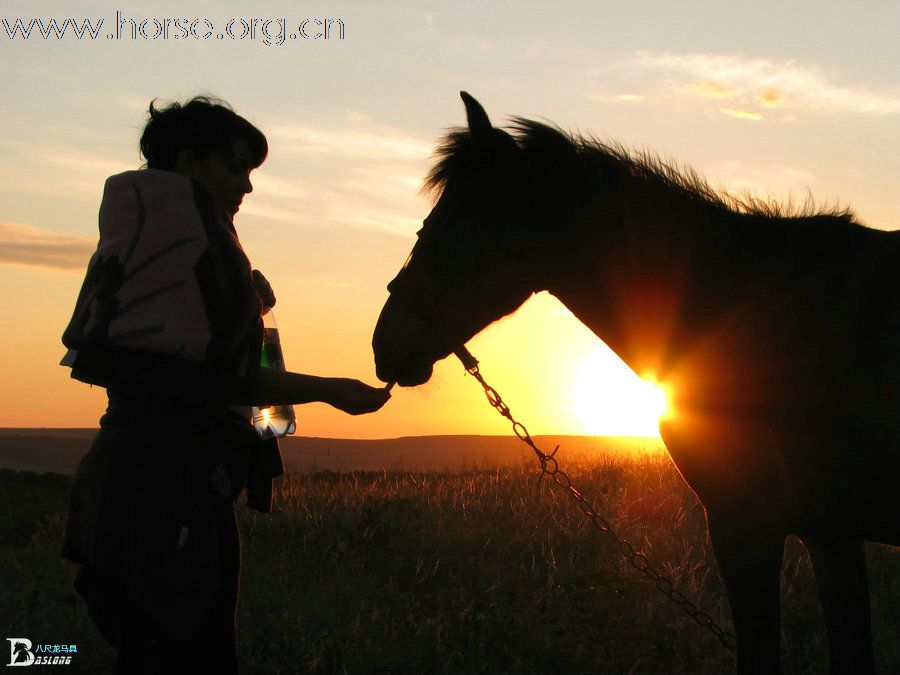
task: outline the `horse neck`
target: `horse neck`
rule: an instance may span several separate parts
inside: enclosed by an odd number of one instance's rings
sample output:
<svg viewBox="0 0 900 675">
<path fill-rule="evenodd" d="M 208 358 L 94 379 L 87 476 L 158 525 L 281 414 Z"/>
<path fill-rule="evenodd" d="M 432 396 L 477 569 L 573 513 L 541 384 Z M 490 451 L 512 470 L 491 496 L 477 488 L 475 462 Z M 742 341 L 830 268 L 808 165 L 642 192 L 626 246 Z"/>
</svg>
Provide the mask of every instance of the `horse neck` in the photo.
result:
<svg viewBox="0 0 900 675">
<path fill-rule="evenodd" d="M 598 200 L 569 228 L 570 238 L 565 244 L 564 271 L 549 287 L 551 291 L 637 373 L 651 372 L 663 377 L 678 353 L 694 342 L 713 318 L 721 313 L 751 273 L 754 261 L 771 253 L 764 251 L 766 235 L 752 219 L 699 199 L 665 193 L 656 186 L 643 186 L 612 198 Z"/>
</svg>

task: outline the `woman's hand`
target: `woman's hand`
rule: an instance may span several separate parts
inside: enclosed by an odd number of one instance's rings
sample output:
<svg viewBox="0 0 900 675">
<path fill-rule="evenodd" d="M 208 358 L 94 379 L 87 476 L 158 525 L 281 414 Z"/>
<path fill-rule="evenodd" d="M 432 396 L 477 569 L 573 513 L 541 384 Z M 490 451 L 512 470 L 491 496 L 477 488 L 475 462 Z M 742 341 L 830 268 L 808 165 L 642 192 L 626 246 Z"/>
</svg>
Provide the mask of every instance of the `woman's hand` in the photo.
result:
<svg viewBox="0 0 900 675">
<path fill-rule="evenodd" d="M 330 390 L 325 402 L 351 415 L 367 414 L 379 410 L 391 396 L 389 392 L 390 387 L 378 388 L 372 387 L 358 380 L 345 378 L 332 378 L 329 385 Z"/>
<path fill-rule="evenodd" d="M 274 405 L 295 405 L 314 402 L 323 402 L 350 414 L 355 415 L 373 412 L 381 408 L 390 397 L 391 385 L 381 388 L 372 387 L 354 379 L 344 378 L 322 377 L 261 367 L 256 372 L 254 377 L 237 380 L 233 389 L 230 393 L 230 402 L 241 405 L 253 405 L 262 407 Z"/>
<path fill-rule="evenodd" d="M 274 307 L 276 300 L 273 289 L 270 284 L 264 276 L 259 270 L 254 269 L 252 272 L 252 278 L 254 286 L 261 300 L 265 307 L 272 308 Z"/>
</svg>

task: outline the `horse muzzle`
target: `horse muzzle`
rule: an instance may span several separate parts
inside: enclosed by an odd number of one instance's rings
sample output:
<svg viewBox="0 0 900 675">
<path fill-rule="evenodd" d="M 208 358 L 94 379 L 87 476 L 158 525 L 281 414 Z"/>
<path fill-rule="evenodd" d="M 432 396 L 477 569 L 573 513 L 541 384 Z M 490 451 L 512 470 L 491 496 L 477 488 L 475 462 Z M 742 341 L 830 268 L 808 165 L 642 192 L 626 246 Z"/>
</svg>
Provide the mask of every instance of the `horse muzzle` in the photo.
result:
<svg viewBox="0 0 900 675">
<path fill-rule="evenodd" d="M 382 310 L 374 331 L 372 342 L 377 377 L 383 382 L 396 382 L 405 388 L 426 383 L 432 375 L 434 362 L 439 359 L 433 357 L 430 352 L 430 328 L 422 318 L 391 296 Z"/>
</svg>

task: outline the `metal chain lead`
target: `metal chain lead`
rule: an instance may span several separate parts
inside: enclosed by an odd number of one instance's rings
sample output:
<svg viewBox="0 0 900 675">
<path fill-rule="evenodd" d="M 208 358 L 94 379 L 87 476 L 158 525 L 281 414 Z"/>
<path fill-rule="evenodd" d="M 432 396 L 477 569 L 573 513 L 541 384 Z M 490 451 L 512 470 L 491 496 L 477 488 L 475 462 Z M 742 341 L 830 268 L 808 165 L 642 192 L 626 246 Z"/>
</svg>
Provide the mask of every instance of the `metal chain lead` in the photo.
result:
<svg viewBox="0 0 900 675">
<path fill-rule="evenodd" d="M 628 541 L 618 536 L 610 524 L 593 506 L 590 502 L 573 484 L 568 474 L 560 468 L 555 456 L 559 446 L 547 455 L 535 443 L 524 425 L 513 417 L 510 410 L 497 391 L 486 382 L 480 372 L 477 360 L 463 347 L 456 353 L 466 369 L 483 387 L 490 405 L 511 422 L 515 435 L 533 450 L 541 464 L 542 476 L 547 475 L 561 488 L 569 493 L 576 505 L 588 518 L 596 529 L 614 542 L 622 556 L 628 560 L 632 567 L 654 582 L 655 587 L 672 602 L 679 606 L 692 619 L 699 625 L 711 631 L 727 649 L 734 651 L 736 646 L 735 636 L 721 628 L 708 613 L 702 611 L 674 586 L 673 582 L 654 568 L 645 554 L 635 550 Z"/>
</svg>

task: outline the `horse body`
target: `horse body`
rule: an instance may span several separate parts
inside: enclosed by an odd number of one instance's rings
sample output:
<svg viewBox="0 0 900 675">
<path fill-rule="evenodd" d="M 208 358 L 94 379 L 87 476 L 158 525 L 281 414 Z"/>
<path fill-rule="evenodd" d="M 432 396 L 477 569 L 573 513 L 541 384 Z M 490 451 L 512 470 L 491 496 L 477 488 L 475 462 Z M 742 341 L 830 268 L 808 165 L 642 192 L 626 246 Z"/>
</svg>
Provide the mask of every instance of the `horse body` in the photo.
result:
<svg viewBox="0 0 900 675">
<path fill-rule="evenodd" d="M 637 211 L 617 239 L 601 227 L 609 213 L 628 209 L 615 205 L 591 208 L 573 238 L 558 249 L 578 253 L 562 261 L 567 272 L 548 284 L 548 289 L 637 373 L 650 373 L 671 387 L 674 413 L 662 422 L 661 434 L 677 466 L 707 507 L 735 508 L 739 494 L 759 520 L 767 511 L 786 533 L 804 532 L 822 521 L 869 539 L 900 543 L 898 509 L 884 509 L 896 493 L 895 480 L 900 468 L 900 396 L 900 361 L 891 336 L 900 336 L 900 297 L 895 289 L 900 277 L 900 234 L 870 230 L 837 216 L 765 219 L 741 214 L 708 211 L 707 206 L 665 208 L 674 221 L 660 228 L 667 215 Z M 644 202 L 644 194 L 628 194 L 613 198 Z M 677 233 L 660 239 L 659 230 Z"/>
<path fill-rule="evenodd" d="M 584 242 L 569 249 L 594 252 L 600 259 L 591 267 L 572 265 L 570 274 L 551 292 L 639 373 L 651 370 L 672 388 L 674 413 L 661 423 L 661 436 L 677 467 L 706 508 L 711 539 L 730 594 L 743 672 L 776 671 L 779 657 L 779 574 L 785 536 L 798 534 L 810 548 L 824 602 L 835 672 L 873 671 L 863 539 L 900 544 L 900 506 L 895 483 L 900 472 L 899 371 L 895 347 L 900 311 L 896 283 L 900 260 L 900 234 L 871 231 L 837 217 L 755 222 L 750 216 L 696 214 L 672 225 L 682 238 L 707 244 L 686 247 L 666 241 L 669 260 L 663 264 L 649 251 L 659 246 L 651 239 L 659 219 L 630 223 L 627 243 L 606 248 Z M 782 236 L 760 236 L 760 226 L 774 227 Z M 810 229 L 832 231 L 825 237 L 810 236 Z M 646 228 L 647 239 L 634 233 Z"/>
<path fill-rule="evenodd" d="M 866 229 L 845 213 L 787 217 L 765 208 L 734 209 L 691 176 L 676 175 L 667 167 L 634 161 L 610 147 L 580 146 L 554 129 L 520 120 L 517 140 L 491 126 L 481 106 L 465 95 L 470 130 L 451 135 L 429 183 L 443 189 L 407 265 L 393 282 L 373 340 L 379 377 L 412 386 L 429 379 L 432 364 L 495 320 L 515 310 L 533 292 L 549 290 L 638 374 L 652 373 L 673 391 L 672 414 L 661 421 L 661 436 L 678 469 L 705 506 L 713 546 L 729 595 L 738 643 L 738 667 L 740 672 L 776 672 L 779 660 L 779 574 L 785 536 L 799 535 L 810 550 L 825 612 L 833 672 L 874 672 L 863 540 L 900 545 L 900 504 L 895 483 L 900 471 L 900 263 L 900 234 Z"/>
</svg>

